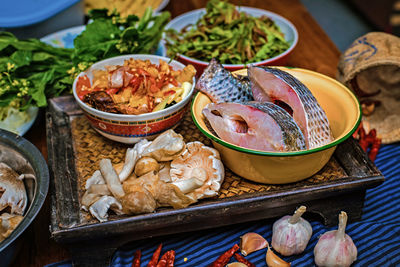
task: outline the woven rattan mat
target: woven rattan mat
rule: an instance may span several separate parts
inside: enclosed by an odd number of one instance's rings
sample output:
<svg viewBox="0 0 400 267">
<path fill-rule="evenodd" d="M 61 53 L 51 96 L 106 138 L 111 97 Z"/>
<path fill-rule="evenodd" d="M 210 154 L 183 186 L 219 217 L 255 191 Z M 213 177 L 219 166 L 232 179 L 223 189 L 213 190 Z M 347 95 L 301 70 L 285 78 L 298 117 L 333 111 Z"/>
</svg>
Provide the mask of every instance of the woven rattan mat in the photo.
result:
<svg viewBox="0 0 400 267">
<path fill-rule="evenodd" d="M 99 161 L 103 158 L 108 158 L 112 160 L 113 164 L 119 163 L 124 160 L 125 152 L 128 145 L 123 144 L 106 139 L 94 130 L 84 116 L 75 118 L 71 123 L 72 133 L 72 139 L 74 140 L 75 160 L 78 173 L 78 181 L 80 192 L 83 193 L 86 181 L 99 167 Z M 219 198 L 231 197 L 248 193 L 283 190 L 288 187 L 293 187 L 293 184 L 289 185 L 267 185 L 254 182 L 244 179 L 234 174 L 228 169 L 226 169 L 226 176 L 218 197 Z M 336 160 L 332 157 L 325 167 L 315 175 L 303 181 L 296 183 L 300 186 L 308 185 L 343 178 L 347 176 Z M 211 141 L 203 135 L 197 128 L 192 121 L 188 111 L 181 124 L 174 130 L 184 136 L 186 142 L 195 141 L 200 141 L 211 147 Z"/>
</svg>

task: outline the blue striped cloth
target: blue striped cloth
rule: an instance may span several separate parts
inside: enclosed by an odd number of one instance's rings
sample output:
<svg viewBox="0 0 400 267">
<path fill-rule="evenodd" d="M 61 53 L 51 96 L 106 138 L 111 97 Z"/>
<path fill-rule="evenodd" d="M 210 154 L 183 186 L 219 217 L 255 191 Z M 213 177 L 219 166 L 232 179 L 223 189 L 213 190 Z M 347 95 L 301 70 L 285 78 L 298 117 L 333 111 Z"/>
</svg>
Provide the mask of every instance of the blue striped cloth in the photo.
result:
<svg viewBox="0 0 400 267">
<path fill-rule="evenodd" d="M 383 145 L 379 152 L 375 163 L 385 176 L 386 180 L 382 185 L 367 191 L 363 212 L 362 221 L 348 224 L 346 232 L 353 240 L 358 250 L 358 257 L 353 266 L 361 267 L 370 266 L 400 266 L 400 143 L 388 145 Z M 158 245 L 163 244 L 162 254 L 169 250 L 176 250 L 175 266 L 206 266 L 212 262 L 224 252 L 240 241 L 240 236 L 248 232 L 255 232 L 260 234 L 270 242 L 272 234 L 272 225 L 275 220 L 263 220 L 259 221 L 200 231 L 137 241 L 120 248 L 114 256 L 112 266 L 125 267 L 131 266 L 134 252 L 140 248 L 142 252 L 142 266 L 146 266 Z M 337 227 L 329 228 L 318 222 L 312 220 L 313 234 L 305 251 L 299 255 L 281 258 L 292 263 L 292 266 L 315 266 L 313 251 L 320 235 L 327 231 L 337 229 Z M 265 259 L 266 249 L 252 253 L 247 258 L 257 266 L 266 266 Z M 48 265 L 48 267 L 65 267 L 72 265 L 69 261 Z M 233 256 L 231 262 L 235 261 Z"/>
</svg>

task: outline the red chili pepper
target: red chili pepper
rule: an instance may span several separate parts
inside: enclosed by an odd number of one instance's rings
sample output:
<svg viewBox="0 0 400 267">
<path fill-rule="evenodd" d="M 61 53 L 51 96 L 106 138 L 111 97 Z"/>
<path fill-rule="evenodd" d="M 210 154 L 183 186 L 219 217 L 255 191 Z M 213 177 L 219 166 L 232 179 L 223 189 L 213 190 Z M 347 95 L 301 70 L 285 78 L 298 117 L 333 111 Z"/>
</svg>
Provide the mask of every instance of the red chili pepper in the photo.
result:
<svg viewBox="0 0 400 267">
<path fill-rule="evenodd" d="M 364 127 L 363 126 L 362 122 L 361 122 L 358 127 L 352 135 L 353 138 L 358 139 L 360 130 Z"/>
<path fill-rule="evenodd" d="M 177 91 L 173 90 L 169 90 L 169 91 L 163 93 L 164 96 L 172 95 Z"/>
<path fill-rule="evenodd" d="M 121 89 L 119 88 L 111 88 L 106 90 L 107 94 L 112 95 L 118 93 L 118 91 Z"/>
<path fill-rule="evenodd" d="M 160 244 L 153 254 L 153 255 L 150 261 L 147 266 L 150 267 L 156 267 L 156 265 L 157 265 L 160 254 L 161 254 L 162 245 L 160 242 Z"/>
<path fill-rule="evenodd" d="M 169 250 L 171 251 L 167 251 L 161 258 L 157 265 L 157 267 L 173 267 L 174 265 L 175 255 L 175 251 L 173 250 Z"/>
<path fill-rule="evenodd" d="M 246 259 L 241 255 L 237 253 L 235 253 L 234 256 L 237 261 L 242 263 L 248 266 L 249 267 L 255 267 L 257 266 Z"/>
<path fill-rule="evenodd" d="M 141 261 L 141 251 L 140 249 L 135 251 L 133 260 L 132 265 L 131 267 L 140 267 Z"/>
<path fill-rule="evenodd" d="M 236 243 L 232 248 L 225 252 L 214 261 L 209 267 L 223 267 L 228 263 L 230 259 L 233 255 L 239 248 L 239 247 Z"/>
<path fill-rule="evenodd" d="M 91 86 L 90 79 L 86 76 L 88 75 L 84 75 L 79 77 L 76 86 L 76 92 L 78 96 L 82 101 L 84 97 L 87 93 L 91 92 L 89 90 L 85 90 L 85 89 L 89 89 Z"/>
<path fill-rule="evenodd" d="M 377 155 L 380 147 L 381 145 L 381 140 L 380 138 L 376 138 L 374 142 L 372 144 L 371 148 L 369 152 L 369 157 L 371 161 L 375 161 Z"/>
</svg>

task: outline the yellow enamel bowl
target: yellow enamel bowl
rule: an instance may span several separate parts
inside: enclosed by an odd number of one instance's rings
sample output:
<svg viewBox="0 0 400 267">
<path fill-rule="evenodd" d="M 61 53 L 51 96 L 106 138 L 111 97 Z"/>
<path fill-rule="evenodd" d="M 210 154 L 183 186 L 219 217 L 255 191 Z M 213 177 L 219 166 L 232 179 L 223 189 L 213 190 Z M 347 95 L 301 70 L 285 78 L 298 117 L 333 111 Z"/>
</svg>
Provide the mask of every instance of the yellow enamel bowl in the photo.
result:
<svg viewBox="0 0 400 267">
<path fill-rule="evenodd" d="M 269 184 L 285 184 L 300 181 L 313 175 L 323 168 L 334 152 L 337 145 L 341 143 L 351 136 L 358 126 L 361 120 L 361 112 L 360 105 L 355 95 L 346 87 L 337 81 L 322 74 L 308 70 L 297 68 L 278 67 L 296 77 L 309 88 L 326 113 L 333 133 L 334 139 L 331 143 L 314 149 L 291 152 L 269 152 L 250 149 L 238 146 L 227 142 L 212 134 L 205 124 L 205 118 L 202 112 L 203 108 L 212 101 L 204 94 L 199 92 L 194 97 L 191 108 L 191 114 L 194 122 L 201 132 L 211 140 L 215 148 L 220 152 L 223 162 L 228 168 L 241 177 L 257 182 Z M 245 69 L 233 73 L 236 74 L 247 75 L 247 70 Z"/>
</svg>

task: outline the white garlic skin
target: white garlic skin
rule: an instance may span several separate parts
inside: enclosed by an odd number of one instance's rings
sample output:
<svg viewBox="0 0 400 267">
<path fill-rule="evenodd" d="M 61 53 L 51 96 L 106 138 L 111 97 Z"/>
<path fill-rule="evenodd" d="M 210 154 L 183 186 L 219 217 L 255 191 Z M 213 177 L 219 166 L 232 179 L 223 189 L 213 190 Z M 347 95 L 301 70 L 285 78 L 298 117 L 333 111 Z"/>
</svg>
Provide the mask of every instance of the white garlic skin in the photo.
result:
<svg viewBox="0 0 400 267">
<path fill-rule="evenodd" d="M 345 230 L 348 218 L 346 212 L 342 211 L 339 215 L 339 224 L 337 230 L 329 231 L 323 234 L 319 239 L 314 249 L 314 259 L 317 266 L 336 267 L 347 267 L 351 265 L 357 258 L 357 249 L 352 240 L 351 237 L 345 234 Z"/>
<path fill-rule="evenodd" d="M 271 244 L 274 249 L 282 255 L 287 256 L 298 254 L 302 253 L 305 249 L 312 235 L 312 227 L 309 222 L 300 217 L 298 222 L 294 224 L 290 223 L 289 220 L 292 216 L 287 215 L 283 217 L 274 223 L 273 226 L 272 242 Z"/>
<path fill-rule="evenodd" d="M 314 253 L 315 261 L 316 265 L 320 267 L 324 266 L 327 267 L 347 267 L 351 265 L 357 258 L 357 249 L 352 240 L 346 233 L 343 238 L 337 238 L 337 230 L 333 230 L 325 233 L 321 236 L 317 244 L 314 249 Z"/>
</svg>

